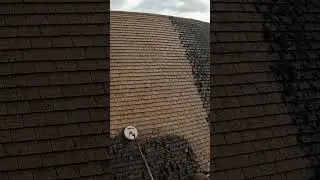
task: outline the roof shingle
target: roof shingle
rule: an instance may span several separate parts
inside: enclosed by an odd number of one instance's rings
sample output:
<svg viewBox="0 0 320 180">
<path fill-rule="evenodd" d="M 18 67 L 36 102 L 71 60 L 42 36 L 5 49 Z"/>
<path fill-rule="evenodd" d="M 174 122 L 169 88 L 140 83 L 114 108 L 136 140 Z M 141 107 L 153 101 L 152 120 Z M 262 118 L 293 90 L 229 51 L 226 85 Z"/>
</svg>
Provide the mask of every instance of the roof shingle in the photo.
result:
<svg viewBox="0 0 320 180">
<path fill-rule="evenodd" d="M 98 168 L 102 162 L 108 162 L 109 157 L 101 157 L 100 162 L 87 156 L 92 151 L 107 148 L 110 143 L 108 139 L 109 128 L 108 101 L 105 97 L 108 93 L 108 75 L 102 80 L 101 73 L 108 74 L 108 19 L 109 1 L 90 1 L 70 0 L 49 2 L 41 1 L 30 3 L 19 1 L 1 1 L 0 13 L 1 25 L 0 45 L 1 67 L 6 69 L 1 70 L 0 85 L 0 100 L 1 104 L 0 119 L 1 162 L 0 163 L 1 179 L 44 179 L 77 178 L 83 176 L 90 177 L 101 176 L 107 172 L 103 170 L 108 167 Z M 80 43 L 75 43 L 85 35 L 86 39 Z M 79 169 L 88 169 L 86 173 L 79 173 Z"/>
</svg>

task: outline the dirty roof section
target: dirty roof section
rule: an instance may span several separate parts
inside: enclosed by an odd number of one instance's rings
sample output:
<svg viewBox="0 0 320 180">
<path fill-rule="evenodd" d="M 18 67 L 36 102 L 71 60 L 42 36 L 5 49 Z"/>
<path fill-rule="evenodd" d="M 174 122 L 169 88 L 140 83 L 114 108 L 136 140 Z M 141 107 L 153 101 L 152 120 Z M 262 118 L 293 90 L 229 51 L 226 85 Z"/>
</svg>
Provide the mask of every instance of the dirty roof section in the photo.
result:
<svg viewBox="0 0 320 180">
<path fill-rule="evenodd" d="M 202 170 L 209 170 L 209 125 L 207 121 L 208 113 L 204 105 L 208 103 L 201 92 L 201 87 L 196 85 L 198 81 L 208 86 L 209 82 L 197 77 L 199 71 L 209 77 L 209 43 L 201 40 L 202 36 L 195 36 L 197 32 L 204 35 L 209 35 L 209 24 L 203 22 L 186 19 L 151 14 L 127 12 L 111 12 L 110 17 L 110 96 L 111 134 L 116 140 L 121 138 L 123 129 L 129 125 L 135 126 L 139 131 L 139 139 L 147 151 L 155 152 L 154 157 L 150 157 L 150 163 L 157 178 L 165 177 L 175 179 L 183 179 L 189 173 L 184 171 L 192 169 L 192 161 L 196 160 Z M 143 162 L 132 162 L 128 165 L 130 161 L 119 158 L 122 164 L 114 168 L 115 178 L 120 179 L 131 174 L 138 174 L 131 178 L 143 179 L 138 173 L 145 170 Z M 136 150 L 129 152 L 124 144 L 118 152 L 129 159 L 136 154 Z M 205 50 L 205 54 L 189 57 L 187 52 L 198 52 Z M 167 166 L 166 156 L 172 156 L 173 167 Z M 189 147 L 195 155 L 195 159 L 187 159 Z M 190 44 L 186 48 L 186 41 Z M 196 64 L 195 60 L 202 60 Z M 207 67 L 200 70 L 200 66 Z M 179 20 L 180 24 L 174 22 Z M 118 143 L 127 144 L 122 141 Z M 162 152 L 171 149 L 166 153 Z M 159 141 L 161 143 L 153 143 Z"/>
<path fill-rule="evenodd" d="M 199 93 L 205 109 L 209 114 L 210 107 L 209 103 L 210 95 L 209 96 L 210 90 L 210 64 L 209 60 L 210 54 L 210 23 L 205 23 L 201 21 L 189 19 L 182 18 L 170 17 L 170 19 L 176 31 L 178 31 L 180 40 L 183 46 L 186 50 L 186 55 L 189 62 L 192 68 L 192 73 L 194 77 L 195 83 Z"/>
<path fill-rule="evenodd" d="M 320 6 L 314 1 L 287 1 L 231 0 L 227 2 L 212 1 L 211 6 L 211 115 L 211 159 L 213 171 L 211 175 L 215 180 L 238 179 L 319 179 L 319 166 L 320 162 L 318 158 L 319 150 L 319 57 L 319 35 L 320 29 L 319 22 Z"/>
<path fill-rule="evenodd" d="M 57 1 L 37 0 L 6 0 L 0 2 L 0 125 L 0 180 L 15 179 L 31 180 L 54 179 L 108 179 L 108 164 L 109 158 L 105 148 L 108 144 L 109 131 L 108 98 L 108 37 L 108 20 L 109 0 L 61 0 Z"/>
</svg>

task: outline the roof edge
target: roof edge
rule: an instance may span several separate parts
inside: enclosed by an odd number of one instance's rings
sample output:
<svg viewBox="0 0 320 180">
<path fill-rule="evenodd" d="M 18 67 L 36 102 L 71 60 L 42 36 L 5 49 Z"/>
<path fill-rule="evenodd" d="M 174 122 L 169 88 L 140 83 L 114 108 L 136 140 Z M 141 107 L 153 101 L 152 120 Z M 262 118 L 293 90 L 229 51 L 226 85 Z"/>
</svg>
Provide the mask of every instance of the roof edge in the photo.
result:
<svg viewBox="0 0 320 180">
<path fill-rule="evenodd" d="M 139 14 L 143 15 L 156 16 L 170 18 L 179 18 L 189 20 L 198 21 L 204 23 L 208 23 L 209 25 L 209 22 L 199 20 L 190 18 L 181 17 L 169 15 L 160 14 L 145 12 L 129 11 L 124 11 L 112 10 L 111 9 L 110 14 L 115 13 L 119 13 L 134 14 Z"/>
</svg>

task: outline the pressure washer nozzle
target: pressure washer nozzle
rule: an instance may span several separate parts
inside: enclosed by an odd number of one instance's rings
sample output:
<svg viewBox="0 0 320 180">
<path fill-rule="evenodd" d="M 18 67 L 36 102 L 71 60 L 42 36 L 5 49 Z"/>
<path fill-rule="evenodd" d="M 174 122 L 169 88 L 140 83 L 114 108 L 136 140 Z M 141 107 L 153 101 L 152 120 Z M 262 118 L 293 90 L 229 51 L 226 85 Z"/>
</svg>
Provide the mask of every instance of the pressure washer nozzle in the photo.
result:
<svg viewBox="0 0 320 180">
<path fill-rule="evenodd" d="M 138 130 L 133 126 L 127 126 L 124 130 L 124 132 L 123 132 L 126 139 L 131 140 L 135 140 L 137 138 L 138 134 Z"/>
</svg>

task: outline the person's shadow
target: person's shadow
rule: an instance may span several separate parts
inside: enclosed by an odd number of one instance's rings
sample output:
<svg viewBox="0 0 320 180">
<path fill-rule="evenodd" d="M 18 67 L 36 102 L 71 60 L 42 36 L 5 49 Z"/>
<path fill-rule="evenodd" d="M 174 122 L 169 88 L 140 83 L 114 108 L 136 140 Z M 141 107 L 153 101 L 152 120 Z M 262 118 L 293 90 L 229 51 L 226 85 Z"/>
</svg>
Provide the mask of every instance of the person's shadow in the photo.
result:
<svg viewBox="0 0 320 180">
<path fill-rule="evenodd" d="M 195 171 L 199 170 L 199 164 L 195 161 L 195 156 L 188 141 L 178 136 L 169 135 L 167 136 L 152 138 L 140 145 L 142 151 L 147 160 L 150 169 L 155 180 L 187 180 Z M 146 166 L 136 144 L 132 141 L 127 141 L 123 136 L 119 136 L 113 139 L 111 147 L 111 156 L 112 154 L 111 168 L 114 180 L 146 180 L 150 179 Z"/>
</svg>

